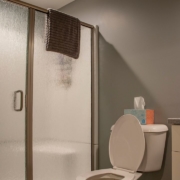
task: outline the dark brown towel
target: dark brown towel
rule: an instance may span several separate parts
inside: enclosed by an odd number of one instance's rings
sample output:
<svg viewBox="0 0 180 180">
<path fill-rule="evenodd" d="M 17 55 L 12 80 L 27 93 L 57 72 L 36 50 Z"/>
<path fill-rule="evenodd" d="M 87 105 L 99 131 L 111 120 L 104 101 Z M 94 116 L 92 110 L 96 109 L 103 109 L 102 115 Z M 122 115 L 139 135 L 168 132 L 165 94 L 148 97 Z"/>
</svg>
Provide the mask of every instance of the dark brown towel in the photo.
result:
<svg viewBox="0 0 180 180">
<path fill-rule="evenodd" d="M 46 49 L 47 51 L 51 51 L 58 52 L 76 59 L 79 57 L 80 49 L 80 29 L 81 27 L 79 19 L 75 18 L 57 11 L 50 9 L 48 10 L 47 27 L 47 44 Z"/>
</svg>

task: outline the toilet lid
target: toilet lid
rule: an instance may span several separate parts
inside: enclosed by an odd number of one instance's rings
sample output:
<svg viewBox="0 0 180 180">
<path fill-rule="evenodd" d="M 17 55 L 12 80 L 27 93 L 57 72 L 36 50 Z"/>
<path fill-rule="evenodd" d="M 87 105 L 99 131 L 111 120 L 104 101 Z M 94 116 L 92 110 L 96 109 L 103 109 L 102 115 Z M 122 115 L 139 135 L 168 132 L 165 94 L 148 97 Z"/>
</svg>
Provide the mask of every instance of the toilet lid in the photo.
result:
<svg viewBox="0 0 180 180">
<path fill-rule="evenodd" d="M 142 161 L 144 155 L 145 149 L 145 138 L 140 124 L 138 120 L 135 116 L 128 114 L 120 117 L 116 122 L 114 126 L 110 137 L 109 148 L 110 161 L 114 168 L 118 168 L 127 170 L 131 172 L 136 172 L 138 169 Z"/>
</svg>

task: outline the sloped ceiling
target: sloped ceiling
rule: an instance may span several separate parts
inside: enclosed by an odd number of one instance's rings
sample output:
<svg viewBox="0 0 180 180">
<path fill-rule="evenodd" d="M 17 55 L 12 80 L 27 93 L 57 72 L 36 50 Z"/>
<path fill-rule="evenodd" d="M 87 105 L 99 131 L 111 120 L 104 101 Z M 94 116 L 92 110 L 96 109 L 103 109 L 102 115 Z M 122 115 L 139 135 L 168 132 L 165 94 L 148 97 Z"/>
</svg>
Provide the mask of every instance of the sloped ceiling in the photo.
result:
<svg viewBox="0 0 180 180">
<path fill-rule="evenodd" d="M 36 6 L 47 9 L 48 8 L 58 9 L 72 2 L 73 1 L 75 0 L 21 0 L 23 1 Z"/>
</svg>

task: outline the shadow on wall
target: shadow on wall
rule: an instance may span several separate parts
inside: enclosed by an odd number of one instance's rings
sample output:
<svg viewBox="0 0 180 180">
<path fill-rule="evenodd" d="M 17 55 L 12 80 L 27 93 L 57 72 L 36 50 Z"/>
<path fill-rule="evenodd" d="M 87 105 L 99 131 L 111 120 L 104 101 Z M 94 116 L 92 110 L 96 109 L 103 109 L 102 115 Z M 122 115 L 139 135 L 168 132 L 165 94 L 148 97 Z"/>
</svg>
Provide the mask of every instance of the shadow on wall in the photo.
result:
<svg viewBox="0 0 180 180">
<path fill-rule="evenodd" d="M 101 169 L 108 168 L 112 167 L 109 160 L 109 156 L 108 147 L 110 132 L 110 128 L 123 113 L 124 109 L 133 108 L 133 103 L 134 97 L 139 96 L 144 96 L 146 103 L 146 108 L 155 108 L 155 104 L 158 108 L 158 104 L 148 91 L 128 66 L 123 58 L 116 50 L 113 46 L 107 42 L 101 34 L 99 36 L 99 52 L 100 56 L 99 69 L 100 80 L 99 89 L 100 94 L 99 97 L 99 116 L 100 123 L 99 121 L 100 126 L 99 133 L 99 141 L 101 149 L 99 151 L 99 157 L 100 161 L 99 168 Z M 140 180 L 161 180 L 164 173 L 165 165 L 164 167 L 165 161 L 169 165 L 172 160 L 167 158 L 170 157 L 165 155 L 163 166 L 161 171 L 151 173 L 147 173 L 140 178 Z M 167 179 L 171 180 L 171 172 L 168 171 L 168 175 Z M 161 118 L 165 116 L 159 108 L 159 111 Z M 166 154 L 171 151 L 170 144 Z M 168 167 L 170 171 L 171 167 Z"/>
</svg>

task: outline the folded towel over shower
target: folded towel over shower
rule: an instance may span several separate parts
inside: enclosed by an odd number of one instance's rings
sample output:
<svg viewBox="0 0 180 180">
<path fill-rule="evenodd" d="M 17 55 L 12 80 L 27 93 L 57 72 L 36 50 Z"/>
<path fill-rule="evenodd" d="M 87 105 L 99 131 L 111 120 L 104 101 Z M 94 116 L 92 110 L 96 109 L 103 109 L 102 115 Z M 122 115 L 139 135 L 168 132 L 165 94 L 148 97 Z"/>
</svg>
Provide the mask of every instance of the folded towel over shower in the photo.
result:
<svg viewBox="0 0 180 180">
<path fill-rule="evenodd" d="M 81 25 L 79 19 L 73 17 L 60 12 L 56 11 L 52 9 L 48 9 L 47 26 L 47 39 L 46 50 L 48 51 L 52 51 L 61 53 L 68 56 L 76 59 L 79 57 L 80 49 L 80 31 Z"/>
</svg>

